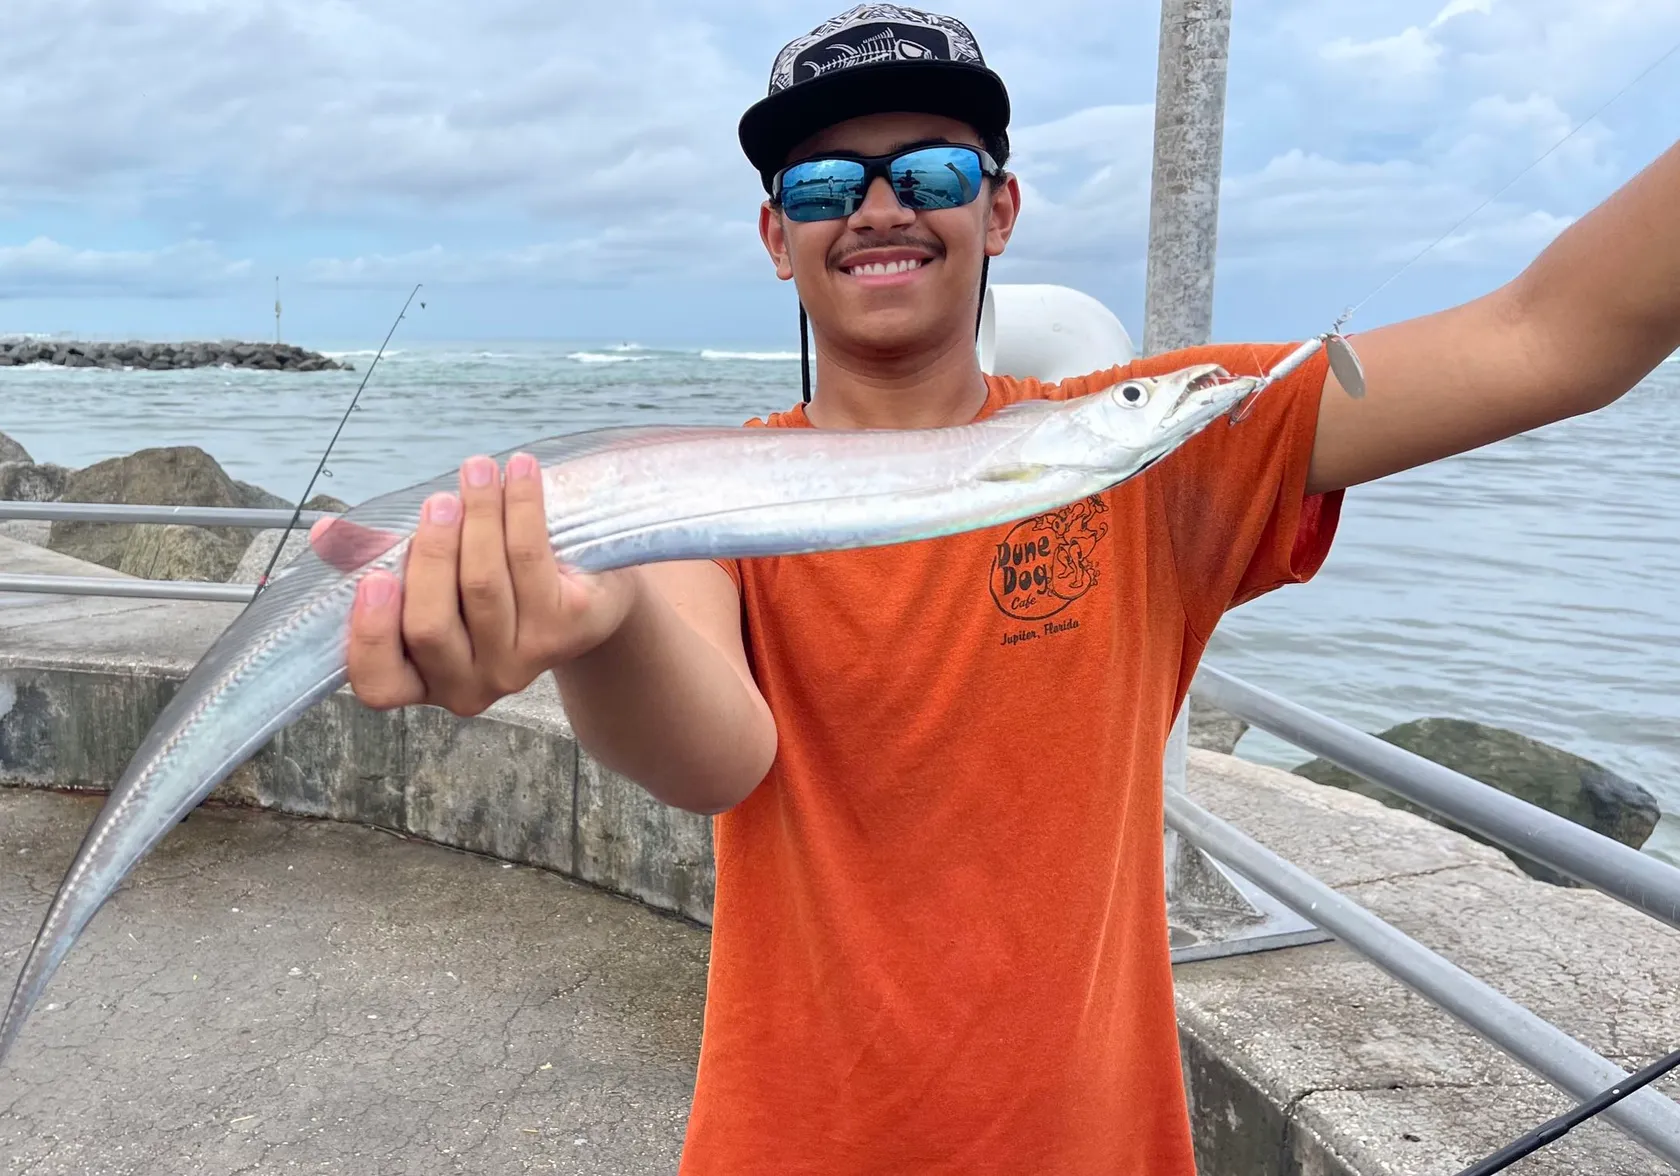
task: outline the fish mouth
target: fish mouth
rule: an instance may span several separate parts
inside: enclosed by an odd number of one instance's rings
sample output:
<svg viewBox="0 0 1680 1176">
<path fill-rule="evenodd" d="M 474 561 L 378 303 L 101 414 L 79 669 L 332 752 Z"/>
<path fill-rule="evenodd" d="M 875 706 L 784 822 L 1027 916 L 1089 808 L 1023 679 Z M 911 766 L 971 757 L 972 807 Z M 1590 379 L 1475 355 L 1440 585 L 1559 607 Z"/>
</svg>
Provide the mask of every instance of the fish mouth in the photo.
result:
<svg viewBox="0 0 1680 1176">
<path fill-rule="evenodd" d="M 1195 429 L 1221 415 L 1236 410 L 1261 383 L 1260 378 L 1252 376 L 1233 376 L 1221 368 L 1214 368 L 1191 379 L 1164 416 L 1163 427 L 1170 430 Z"/>
</svg>

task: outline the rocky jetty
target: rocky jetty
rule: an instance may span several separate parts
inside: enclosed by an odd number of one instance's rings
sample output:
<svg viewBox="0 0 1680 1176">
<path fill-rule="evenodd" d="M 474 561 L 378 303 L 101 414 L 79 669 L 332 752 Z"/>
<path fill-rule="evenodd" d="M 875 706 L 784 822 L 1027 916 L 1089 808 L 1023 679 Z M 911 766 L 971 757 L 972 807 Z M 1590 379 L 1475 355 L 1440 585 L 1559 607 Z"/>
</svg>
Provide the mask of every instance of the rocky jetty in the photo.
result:
<svg viewBox="0 0 1680 1176">
<path fill-rule="evenodd" d="M 1661 816 L 1657 801 L 1646 789 L 1592 762 L 1513 731 L 1459 719 L 1435 717 L 1404 723 L 1381 733 L 1379 738 L 1635 848 L 1643 847 Z M 1420 808 L 1320 758 L 1293 769 L 1295 773 L 1320 783 L 1348 789 L 1416 814 L 1490 845 L 1487 839 Z M 1575 882 L 1529 858 L 1499 847 L 1528 875 L 1559 886 L 1576 886 Z"/>
<path fill-rule="evenodd" d="M 0 339 L 0 367 L 42 363 L 68 367 L 93 367 L 114 370 L 170 370 L 214 366 L 276 371 L 310 372 L 332 370 L 354 370 L 353 365 L 290 344 L 229 341 L 172 343 L 116 342 L 90 342 L 32 339 Z"/>
<path fill-rule="evenodd" d="M 233 478 L 204 450 L 191 446 L 151 448 L 77 469 L 32 462 L 21 446 L 0 432 L 0 457 L 21 453 L 24 460 L 0 460 L 0 500 L 287 509 L 294 504 L 259 487 Z M 0 533 L 146 579 L 255 582 L 279 540 L 280 530 L 258 532 L 242 527 L 211 528 L 171 525 L 12 521 L 0 523 Z M 348 504 L 321 493 L 307 502 L 305 509 L 344 512 Z M 294 558 L 307 540 L 303 528 L 290 535 L 282 562 Z"/>
</svg>

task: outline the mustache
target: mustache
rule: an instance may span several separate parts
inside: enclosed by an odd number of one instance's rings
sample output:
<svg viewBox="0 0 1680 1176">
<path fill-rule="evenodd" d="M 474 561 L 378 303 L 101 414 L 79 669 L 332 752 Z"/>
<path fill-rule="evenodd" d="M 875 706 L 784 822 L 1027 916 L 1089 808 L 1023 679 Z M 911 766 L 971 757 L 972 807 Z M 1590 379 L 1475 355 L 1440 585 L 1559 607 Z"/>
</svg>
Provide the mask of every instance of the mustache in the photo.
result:
<svg viewBox="0 0 1680 1176">
<path fill-rule="evenodd" d="M 877 239 L 851 242 L 843 248 L 838 248 L 830 255 L 829 264 L 833 267 L 842 266 L 851 257 L 867 251 L 891 248 L 910 248 L 925 251 L 934 259 L 943 257 L 946 251 L 941 243 L 934 238 L 917 236 L 905 233 L 897 233 Z"/>
</svg>

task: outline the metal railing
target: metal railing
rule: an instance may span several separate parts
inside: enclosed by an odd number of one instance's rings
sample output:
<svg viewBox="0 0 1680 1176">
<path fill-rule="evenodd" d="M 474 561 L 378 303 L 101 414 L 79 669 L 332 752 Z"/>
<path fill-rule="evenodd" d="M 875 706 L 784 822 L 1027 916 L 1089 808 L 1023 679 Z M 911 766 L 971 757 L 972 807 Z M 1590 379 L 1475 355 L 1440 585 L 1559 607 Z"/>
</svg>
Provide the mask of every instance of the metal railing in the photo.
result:
<svg viewBox="0 0 1680 1176">
<path fill-rule="evenodd" d="M 1645 853 L 1525 801 L 1208 666 L 1199 667 L 1191 690 L 1203 700 L 1513 851 L 1539 862 L 1680 930 L 1680 871 Z"/>
<path fill-rule="evenodd" d="M 1548 811 L 1205 665 L 1193 680 L 1191 694 L 1493 842 L 1588 885 L 1673 928 L 1680 929 L 1680 870 Z M 1337 938 L 1555 1086 L 1578 1099 L 1586 1099 L 1628 1077 L 1624 1070 L 1198 806 L 1184 790 L 1182 747 L 1167 759 L 1165 814 L 1168 830 L 1239 874 L 1314 925 Z M 0 502 L 1 519 L 281 528 L 293 519 L 291 510 Z M 0 574 L 0 591 L 244 602 L 255 592 L 253 586 L 207 582 Z M 1680 1166 L 1680 1104 L 1646 1087 L 1603 1113 L 1633 1139 L 1669 1163 Z M 303 512 L 297 523 L 304 529 L 329 512 Z M 1174 733 L 1180 745 L 1185 715 L 1181 712 Z"/>
<path fill-rule="evenodd" d="M 255 595 L 255 586 L 207 581 L 159 581 L 120 576 L 102 577 L 78 577 L 43 574 L 0 573 L 0 592 L 11 592 L 167 600 L 245 603 Z"/>
<path fill-rule="evenodd" d="M 293 518 L 293 509 L 236 508 L 154 505 L 97 504 L 64 502 L 28 502 L 0 501 L 0 520 L 23 520 L 129 524 L 168 524 L 276 529 L 284 528 Z M 298 514 L 298 525 L 306 529 L 321 517 L 334 517 L 333 512 L 303 511 Z"/>
<path fill-rule="evenodd" d="M 1187 796 L 1169 790 L 1166 795 L 1166 821 L 1171 828 L 1206 853 L 1253 880 L 1280 901 L 1346 943 L 1370 961 L 1578 1100 L 1585 1100 L 1627 1078 L 1627 1073 L 1573 1038 L 1195 804 Z M 1669 1163 L 1680 1166 L 1680 1106 L 1648 1086 L 1606 1110 L 1604 1116 Z"/>
<path fill-rule="evenodd" d="M 1205 665 L 1192 680 L 1191 694 L 1432 812 L 1594 888 L 1669 926 L 1680 927 L 1680 870 L 1578 824 Z M 1166 825 L 1204 853 L 1225 864 L 1466 1025 L 1560 1089 L 1583 1101 L 1620 1082 L 1628 1075 L 1592 1050 L 1194 804 L 1180 781 L 1165 788 Z M 1604 1116 L 1654 1154 L 1680 1168 L 1680 1105 L 1648 1087 L 1606 1110 Z"/>
<path fill-rule="evenodd" d="M 0 501 L 0 520 L 53 521 L 88 523 L 178 525 L 282 529 L 293 521 L 293 509 L 236 508 Z M 126 598 L 246 603 L 255 595 L 255 586 L 208 581 L 150 580 L 123 576 L 95 577 L 0 573 L 0 592 L 76 595 Z M 304 511 L 297 514 L 297 530 L 303 534 L 319 518 L 336 517 L 334 512 Z"/>
</svg>

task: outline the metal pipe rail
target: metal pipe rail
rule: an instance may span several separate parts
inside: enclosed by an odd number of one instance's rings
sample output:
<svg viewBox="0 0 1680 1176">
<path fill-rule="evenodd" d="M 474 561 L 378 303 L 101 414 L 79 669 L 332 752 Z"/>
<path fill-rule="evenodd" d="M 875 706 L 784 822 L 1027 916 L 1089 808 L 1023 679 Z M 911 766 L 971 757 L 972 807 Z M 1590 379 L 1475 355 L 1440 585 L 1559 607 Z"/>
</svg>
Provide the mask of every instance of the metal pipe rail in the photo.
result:
<svg viewBox="0 0 1680 1176">
<path fill-rule="evenodd" d="M 1192 692 L 1212 704 L 1505 847 L 1544 864 L 1676 929 L 1680 929 L 1680 870 L 1574 822 L 1215 669 L 1203 665 L 1192 682 Z"/>
<path fill-rule="evenodd" d="M 222 583 L 206 581 L 182 581 L 152 580 L 124 577 L 85 577 L 0 573 L 0 593 L 10 592 L 136 598 L 158 600 L 179 600 L 246 603 L 255 595 L 255 585 Z"/>
<path fill-rule="evenodd" d="M 1166 824 L 1200 850 L 1226 864 L 1502 1049 L 1512 1057 L 1579 1101 L 1587 1099 L 1627 1078 L 1627 1074 L 1608 1060 L 1207 811 L 1179 792 L 1166 792 Z M 1680 1106 L 1648 1086 L 1603 1112 L 1603 1116 L 1668 1163 L 1680 1166 Z"/>
<path fill-rule="evenodd" d="M 171 524 L 279 529 L 291 522 L 292 509 L 226 508 L 184 506 L 0 501 L 0 520 L 22 520 L 133 524 Z M 297 525 L 305 530 L 321 517 L 340 517 L 336 512 L 304 511 L 298 515 Z"/>
</svg>

